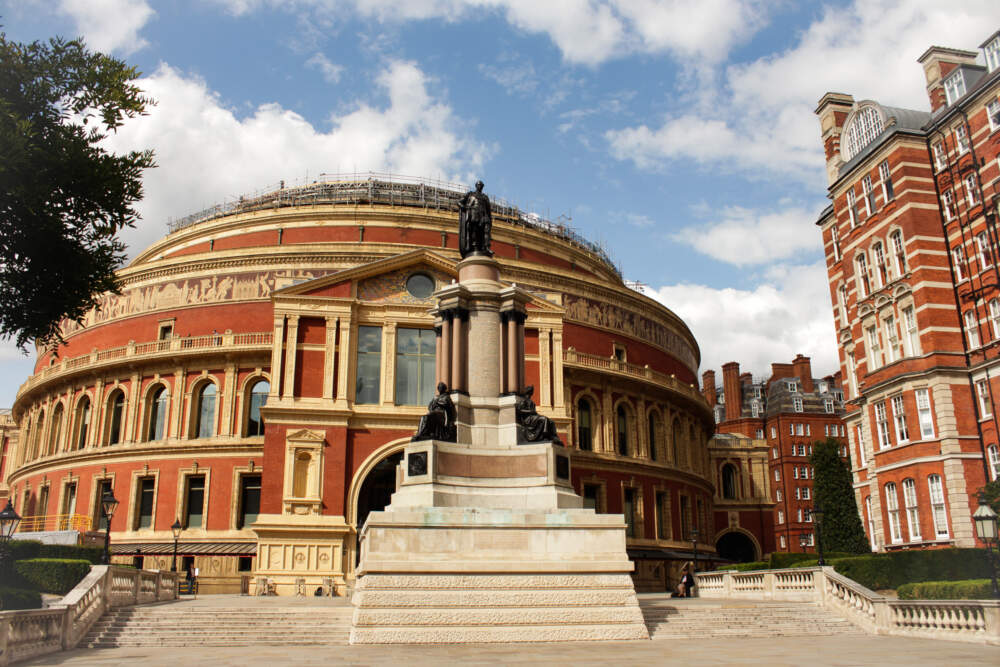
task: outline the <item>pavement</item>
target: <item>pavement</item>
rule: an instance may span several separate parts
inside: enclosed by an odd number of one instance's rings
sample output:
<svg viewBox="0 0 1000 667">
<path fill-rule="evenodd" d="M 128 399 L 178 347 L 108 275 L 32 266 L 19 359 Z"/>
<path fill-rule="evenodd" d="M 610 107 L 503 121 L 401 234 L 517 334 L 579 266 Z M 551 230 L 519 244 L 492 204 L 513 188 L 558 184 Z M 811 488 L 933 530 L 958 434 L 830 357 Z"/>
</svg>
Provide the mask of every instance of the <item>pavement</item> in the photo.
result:
<svg viewBox="0 0 1000 667">
<path fill-rule="evenodd" d="M 76 649 L 25 661 L 21 665 L 138 665 L 156 667 L 187 667 L 192 665 L 281 667 L 288 665 L 390 665 L 394 667 L 455 664 L 470 665 L 650 665 L 765 665 L 799 667 L 876 665 L 880 667 L 930 665 L 937 667 L 983 665 L 1000 666 L 1000 646 L 911 638 L 862 635 L 829 635 L 825 636 L 730 639 L 706 639 L 534 644 L 423 645 L 389 646 L 279 646 L 183 648 L 156 647 L 101 649 Z M 197 599 L 185 598 L 184 607 L 231 607 L 239 605 L 290 607 L 346 606 L 348 602 L 342 598 L 251 598 L 235 596 L 201 596 Z M 671 602 L 700 605 L 724 603 L 747 605 L 746 601 L 672 600 Z"/>
</svg>

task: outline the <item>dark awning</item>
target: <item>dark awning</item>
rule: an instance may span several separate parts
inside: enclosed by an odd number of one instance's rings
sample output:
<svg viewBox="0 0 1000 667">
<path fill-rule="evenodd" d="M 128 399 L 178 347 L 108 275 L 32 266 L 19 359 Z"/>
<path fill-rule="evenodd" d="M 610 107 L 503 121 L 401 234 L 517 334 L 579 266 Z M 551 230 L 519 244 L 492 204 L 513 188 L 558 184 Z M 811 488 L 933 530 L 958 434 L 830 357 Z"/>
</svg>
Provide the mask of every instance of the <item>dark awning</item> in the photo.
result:
<svg viewBox="0 0 1000 667">
<path fill-rule="evenodd" d="M 257 542 L 186 542 L 180 541 L 177 546 L 177 555 L 255 555 L 257 551 Z M 172 555 L 174 551 L 174 542 L 156 542 L 154 543 L 111 543 L 111 551 L 112 555 Z"/>
</svg>

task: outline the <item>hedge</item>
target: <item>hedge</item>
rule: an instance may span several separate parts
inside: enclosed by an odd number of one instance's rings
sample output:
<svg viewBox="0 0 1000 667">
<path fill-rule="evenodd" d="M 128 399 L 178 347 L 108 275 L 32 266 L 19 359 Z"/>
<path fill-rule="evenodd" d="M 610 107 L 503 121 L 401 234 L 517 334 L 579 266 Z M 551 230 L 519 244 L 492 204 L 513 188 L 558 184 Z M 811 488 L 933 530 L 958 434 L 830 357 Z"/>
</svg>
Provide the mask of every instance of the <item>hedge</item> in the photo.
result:
<svg viewBox="0 0 1000 667">
<path fill-rule="evenodd" d="M 86 560 L 93 564 L 101 564 L 103 559 L 104 549 L 100 546 L 85 546 L 53 544 L 42 544 L 36 557 L 39 558 L 62 559 Z"/>
<path fill-rule="evenodd" d="M 39 557 L 39 551 L 43 545 L 40 541 L 34 540 L 11 540 L 8 544 L 11 557 L 15 561 L 26 560 Z"/>
<path fill-rule="evenodd" d="M 991 575 L 984 549 L 949 549 L 894 551 L 882 554 L 841 558 L 832 563 L 838 573 L 851 579 L 872 590 L 897 589 L 904 584 L 933 581 L 953 581 L 984 578 Z"/>
<path fill-rule="evenodd" d="M 0 610 L 5 611 L 23 609 L 37 609 L 42 607 L 42 600 L 41 595 L 38 591 L 7 587 L 0 587 Z"/>
<path fill-rule="evenodd" d="M 897 590 L 898 598 L 904 600 L 963 600 L 968 599 L 975 600 L 992 599 L 992 585 L 990 579 L 974 579 L 970 580 L 920 582 L 901 585 Z"/>
<path fill-rule="evenodd" d="M 89 561 L 77 559 L 34 559 L 15 562 L 15 572 L 29 582 L 36 590 L 47 593 L 64 595 L 74 588 L 90 571 L 92 565 Z"/>
<path fill-rule="evenodd" d="M 718 567 L 717 570 L 729 570 L 742 571 L 763 570 L 769 568 L 769 563 L 766 561 L 755 561 L 757 562 L 734 563 Z"/>
</svg>

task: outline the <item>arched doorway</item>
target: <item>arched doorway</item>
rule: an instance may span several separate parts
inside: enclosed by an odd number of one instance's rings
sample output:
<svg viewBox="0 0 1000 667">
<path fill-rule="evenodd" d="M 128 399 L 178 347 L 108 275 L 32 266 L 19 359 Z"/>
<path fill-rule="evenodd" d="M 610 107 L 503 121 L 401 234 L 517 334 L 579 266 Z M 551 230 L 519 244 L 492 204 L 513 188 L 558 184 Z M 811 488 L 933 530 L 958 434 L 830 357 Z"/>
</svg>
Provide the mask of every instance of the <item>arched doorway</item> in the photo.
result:
<svg viewBox="0 0 1000 667">
<path fill-rule="evenodd" d="M 390 502 L 391 496 L 396 491 L 396 469 L 402 458 L 404 452 L 398 451 L 387 456 L 374 465 L 365 477 L 360 487 L 357 505 L 357 521 L 356 526 L 359 536 L 370 512 L 383 510 Z M 356 551 L 356 560 L 360 558 L 360 547 Z"/>
<path fill-rule="evenodd" d="M 733 531 L 726 533 L 719 538 L 716 543 L 716 551 L 721 558 L 737 562 L 751 562 L 757 560 L 758 556 L 756 547 L 753 541 L 746 535 L 740 532 Z"/>
</svg>

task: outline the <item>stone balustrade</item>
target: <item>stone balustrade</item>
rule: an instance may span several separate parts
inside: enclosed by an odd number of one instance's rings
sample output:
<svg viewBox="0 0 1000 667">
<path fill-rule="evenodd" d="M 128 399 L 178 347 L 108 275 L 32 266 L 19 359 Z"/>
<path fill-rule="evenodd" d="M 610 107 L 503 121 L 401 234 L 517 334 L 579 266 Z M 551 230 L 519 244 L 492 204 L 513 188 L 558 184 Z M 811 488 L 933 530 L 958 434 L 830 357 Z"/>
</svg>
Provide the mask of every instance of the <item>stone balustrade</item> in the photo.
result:
<svg viewBox="0 0 1000 667">
<path fill-rule="evenodd" d="M 19 661 L 75 647 L 89 630 L 92 624 L 110 608 L 177 599 L 178 574 L 174 572 L 151 571 L 101 565 L 92 567 L 91 572 L 57 604 L 46 609 L 32 610 L 19 610 L 0 612 L 0 667 Z"/>
<path fill-rule="evenodd" d="M 599 370 L 646 381 L 656 386 L 672 390 L 693 400 L 704 403 L 705 400 L 696 385 L 683 382 L 673 375 L 657 371 L 646 365 L 633 364 L 610 357 L 581 352 L 571 347 L 563 352 L 564 365 Z"/>
<path fill-rule="evenodd" d="M 882 635 L 896 635 L 1000 645 L 1000 600 L 922 600 L 908 601 L 886 598 L 837 573 L 830 566 L 742 572 L 724 570 L 696 574 L 699 596 L 705 598 L 733 598 L 784 601 L 805 601 L 816 602 L 841 615 L 868 633 Z"/>
</svg>

